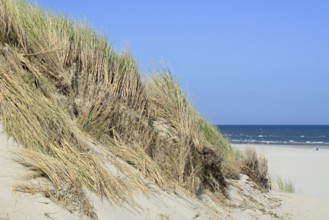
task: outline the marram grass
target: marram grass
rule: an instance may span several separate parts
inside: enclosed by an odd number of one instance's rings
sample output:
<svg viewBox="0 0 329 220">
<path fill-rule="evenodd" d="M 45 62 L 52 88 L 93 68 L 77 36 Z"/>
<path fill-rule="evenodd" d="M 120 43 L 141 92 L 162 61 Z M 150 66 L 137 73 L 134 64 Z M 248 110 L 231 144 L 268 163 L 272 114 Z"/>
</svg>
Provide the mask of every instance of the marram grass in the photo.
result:
<svg viewBox="0 0 329 220">
<path fill-rule="evenodd" d="M 143 181 L 144 176 L 165 189 L 183 188 L 193 193 L 199 193 L 205 190 L 216 191 L 225 191 L 226 182 L 224 178 L 238 178 L 243 166 L 242 155 L 231 147 L 214 126 L 201 116 L 183 93 L 172 75 L 164 72 L 143 80 L 130 53 L 115 53 L 104 37 L 98 34 L 86 24 L 78 23 L 51 12 L 46 12 L 22 0 L 0 0 L 0 120 L 8 134 L 25 148 L 20 154 L 21 162 L 30 168 L 29 177 L 39 181 L 18 186 L 17 190 L 32 193 L 42 193 L 69 210 L 78 212 L 93 219 L 98 218 L 85 192 L 86 188 L 118 205 L 129 202 L 133 204 L 132 193 L 137 190 L 146 193 L 150 193 Z M 115 175 L 108 165 L 114 165 L 119 174 Z"/>
<path fill-rule="evenodd" d="M 291 193 L 295 193 L 295 186 L 291 180 L 282 178 L 283 177 L 277 176 L 273 178 L 273 183 L 275 188 L 276 187 L 279 191 L 284 192 Z"/>
</svg>

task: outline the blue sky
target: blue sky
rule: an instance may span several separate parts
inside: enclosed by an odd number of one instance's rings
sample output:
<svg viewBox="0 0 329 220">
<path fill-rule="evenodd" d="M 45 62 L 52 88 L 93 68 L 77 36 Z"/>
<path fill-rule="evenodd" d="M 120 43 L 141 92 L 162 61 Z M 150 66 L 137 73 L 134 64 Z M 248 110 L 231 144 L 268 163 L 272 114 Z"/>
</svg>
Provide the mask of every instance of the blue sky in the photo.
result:
<svg viewBox="0 0 329 220">
<path fill-rule="evenodd" d="M 116 50 L 128 49 L 132 52 L 142 72 L 151 72 L 158 69 L 169 68 L 199 111 L 215 124 L 329 124 L 329 1 L 277 0 L 231 1 L 213 0 L 198 1 L 172 0 L 162 1 L 130 0 L 103 1 L 53 0 L 31 0 L 44 8 L 54 10 L 73 18 L 86 21 L 106 36 Z"/>
</svg>

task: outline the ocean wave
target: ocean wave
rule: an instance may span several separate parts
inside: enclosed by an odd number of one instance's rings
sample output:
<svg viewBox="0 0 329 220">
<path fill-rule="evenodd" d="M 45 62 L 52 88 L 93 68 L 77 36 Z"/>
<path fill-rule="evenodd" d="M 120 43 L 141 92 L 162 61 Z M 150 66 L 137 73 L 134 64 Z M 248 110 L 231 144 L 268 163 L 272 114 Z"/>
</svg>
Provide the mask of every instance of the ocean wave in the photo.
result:
<svg viewBox="0 0 329 220">
<path fill-rule="evenodd" d="M 232 138 L 231 143 L 242 144 L 264 144 L 283 145 L 327 145 L 325 146 L 329 145 L 329 142 L 317 141 L 299 141 L 291 140 L 287 141 L 279 140 L 264 140 L 246 139 L 233 139 Z"/>
<path fill-rule="evenodd" d="M 306 141 L 307 144 L 324 144 L 324 142 L 322 141 Z"/>
<path fill-rule="evenodd" d="M 239 142 L 243 140 L 232 139 L 231 142 Z"/>
</svg>

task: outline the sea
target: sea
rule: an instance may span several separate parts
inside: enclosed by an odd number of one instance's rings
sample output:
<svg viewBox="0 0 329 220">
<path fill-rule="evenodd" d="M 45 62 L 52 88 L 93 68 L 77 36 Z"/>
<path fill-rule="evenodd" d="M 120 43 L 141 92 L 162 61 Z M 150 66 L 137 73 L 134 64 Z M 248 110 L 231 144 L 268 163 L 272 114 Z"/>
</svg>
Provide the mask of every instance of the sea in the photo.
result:
<svg viewBox="0 0 329 220">
<path fill-rule="evenodd" d="M 301 145 L 324 146 L 329 147 L 329 125 L 217 125 L 217 127 L 221 132 L 224 137 L 234 144 L 265 144 L 288 145 Z"/>
</svg>

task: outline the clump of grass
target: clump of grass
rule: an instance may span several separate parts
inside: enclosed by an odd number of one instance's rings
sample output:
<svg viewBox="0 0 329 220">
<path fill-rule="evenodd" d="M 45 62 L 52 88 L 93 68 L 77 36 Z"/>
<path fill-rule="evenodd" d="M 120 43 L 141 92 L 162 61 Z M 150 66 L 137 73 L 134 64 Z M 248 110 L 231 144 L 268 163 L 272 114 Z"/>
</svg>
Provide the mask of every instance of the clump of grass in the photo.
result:
<svg viewBox="0 0 329 220">
<path fill-rule="evenodd" d="M 268 175 L 268 171 L 267 160 L 265 156 L 258 156 L 256 150 L 253 148 L 247 148 L 244 155 L 244 158 L 242 166 L 242 173 L 243 173 L 249 176 L 261 189 L 266 190 L 270 189 L 270 181 Z"/>
<path fill-rule="evenodd" d="M 277 176 L 276 177 L 274 182 L 277 184 L 275 184 L 280 192 L 295 193 L 295 187 L 291 180 L 287 180 L 282 178 L 283 177 Z"/>
<path fill-rule="evenodd" d="M 199 191 L 202 189 L 208 189 L 212 191 L 222 190 L 226 186 L 222 169 L 222 165 L 226 163 L 225 153 L 230 151 L 230 146 L 224 140 L 216 129 L 209 124 L 195 109 L 181 91 L 178 83 L 173 79 L 172 75 L 163 73 L 153 77 L 147 82 L 148 106 L 149 114 L 153 121 L 153 125 L 156 132 L 158 142 L 150 150 L 155 161 L 173 178 L 178 180 L 181 185 L 192 191 Z"/>
<path fill-rule="evenodd" d="M 230 143 L 225 139 L 223 137 L 218 129 L 208 121 L 204 118 L 200 117 L 199 123 L 202 135 L 207 143 L 212 146 L 216 149 L 216 151 L 220 152 L 224 159 L 222 165 L 222 171 L 224 176 L 228 178 L 236 179 L 239 178 L 240 172 L 241 174 L 242 159 L 242 155 L 240 151 L 232 147 Z"/>
<path fill-rule="evenodd" d="M 156 132 L 155 137 L 156 135 L 155 143 L 148 148 L 147 150 L 151 156 L 162 168 L 168 178 L 177 180 L 180 185 L 185 185 L 189 188 L 198 188 L 194 183 L 199 182 L 194 178 L 196 173 L 201 169 L 201 165 L 193 158 L 191 152 L 200 150 L 200 144 L 196 144 L 199 140 L 196 135 L 197 128 L 193 122 L 193 116 L 191 107 L 187 99 L 183 96 L 177 83 L 173 80 L 171 76 L 165 74 L 161 74 L 154 77 L 147 82 L 148 100 L 148 111 L 150 116 L 153 120 L 153 126 Z"/>
</svg>

